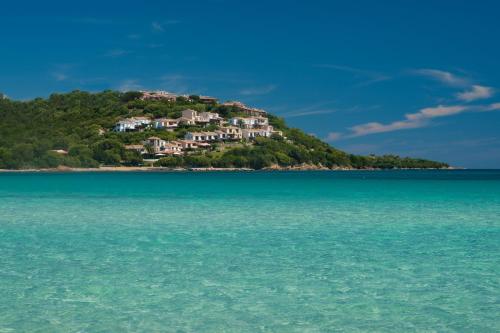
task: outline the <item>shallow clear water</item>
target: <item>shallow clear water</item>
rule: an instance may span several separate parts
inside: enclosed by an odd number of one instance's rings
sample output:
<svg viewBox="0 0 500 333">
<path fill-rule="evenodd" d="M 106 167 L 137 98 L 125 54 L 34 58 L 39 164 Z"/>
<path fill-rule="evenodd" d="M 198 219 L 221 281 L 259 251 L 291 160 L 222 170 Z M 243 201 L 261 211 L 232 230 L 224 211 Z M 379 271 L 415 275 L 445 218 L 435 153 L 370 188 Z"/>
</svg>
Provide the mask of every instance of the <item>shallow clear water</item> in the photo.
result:
<svg viewBox="0 0 500 333">
<path fill-rule="evenodd" d="M 375 172 L 201 173 L 50 173 L 0 174 L 0 332 L 336 332 L 500 332 L 500 171 L 381 171 Z"/>
</svg>

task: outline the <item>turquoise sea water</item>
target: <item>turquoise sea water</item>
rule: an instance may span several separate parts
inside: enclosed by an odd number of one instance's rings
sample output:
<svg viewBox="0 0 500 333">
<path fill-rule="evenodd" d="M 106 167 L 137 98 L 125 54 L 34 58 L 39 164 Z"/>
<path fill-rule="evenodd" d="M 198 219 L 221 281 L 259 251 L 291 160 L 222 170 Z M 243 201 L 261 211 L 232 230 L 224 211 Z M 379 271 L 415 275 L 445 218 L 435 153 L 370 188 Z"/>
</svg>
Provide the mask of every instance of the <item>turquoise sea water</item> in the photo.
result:
<svg viewBox="0 0 500 333">
<path fill-rule="evenodd" d="M 210 173 L 50 173 L 0 174 L 0 332 L 394 332 L 500 332 L 500 171 L 379 171 L 372 172 Z"/>
</svg>

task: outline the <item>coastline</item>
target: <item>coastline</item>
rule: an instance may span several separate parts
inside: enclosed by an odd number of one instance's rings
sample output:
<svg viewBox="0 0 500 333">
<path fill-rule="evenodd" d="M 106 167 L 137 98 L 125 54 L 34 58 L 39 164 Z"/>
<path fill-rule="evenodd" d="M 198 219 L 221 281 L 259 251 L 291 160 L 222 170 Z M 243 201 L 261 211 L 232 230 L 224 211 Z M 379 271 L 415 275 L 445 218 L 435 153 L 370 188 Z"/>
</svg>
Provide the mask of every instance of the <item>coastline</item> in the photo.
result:
<svg viewBox="0 0 500 333">
<path fill-rule="evenodd" d="M 446 168 L 396 168 L 392 169 L 370 168 L 361 169 L 349 167 L 344 167 L 328 168 L 323 166 L 307 165 L 301 165 L 285 167 L 284 168 L 276 165 L 257 170 L 258 169 L 244 168 L 224 168 L 202 167 L 179 168 L 157 167 L 138 167 L 116 166 L 105 166 L 97 168 L 80 168 L 62 167 L 43 169 L 0 169 L 0 173 L 55 173 L 66 172 L 70 173 L 87 172 L 257 172 L 261 171 L 268 172 L 299 171 L 372 171 L 395 170 L 462 170 L 463 168 L 450 167 Z"/>
</svg>

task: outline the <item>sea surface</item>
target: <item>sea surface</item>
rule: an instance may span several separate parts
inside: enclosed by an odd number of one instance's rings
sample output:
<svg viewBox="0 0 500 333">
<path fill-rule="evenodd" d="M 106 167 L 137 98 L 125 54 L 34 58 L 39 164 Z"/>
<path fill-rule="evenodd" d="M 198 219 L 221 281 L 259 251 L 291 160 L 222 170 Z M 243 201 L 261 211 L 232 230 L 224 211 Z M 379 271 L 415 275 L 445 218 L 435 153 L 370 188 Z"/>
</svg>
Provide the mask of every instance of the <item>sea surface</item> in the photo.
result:
<svg viewBox="0 0 500 333">
<path fill-rule="evenodd" d="M 405 171 L 177 173 L 0 173 L 0 332 L 500 332 L 500 171 Z"/>
</svg>

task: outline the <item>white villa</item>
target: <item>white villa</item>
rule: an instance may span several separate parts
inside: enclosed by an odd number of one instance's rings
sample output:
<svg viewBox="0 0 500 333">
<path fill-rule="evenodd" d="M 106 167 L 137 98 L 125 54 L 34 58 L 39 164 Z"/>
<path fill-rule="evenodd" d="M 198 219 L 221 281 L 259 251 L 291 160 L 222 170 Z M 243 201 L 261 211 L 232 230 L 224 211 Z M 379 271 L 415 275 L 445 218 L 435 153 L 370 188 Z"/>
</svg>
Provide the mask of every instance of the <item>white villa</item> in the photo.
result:
<svg viewBox="0 0 500 333">
<path fill-rule="evenodd" d="M 173 130 L 178 127 L 179 123 L 179 119 L 160 118 L 159 119 L 155 119 L 153 123 L 153 127 L 156 129 L 162 129 Z"/>
<path fill-rule="evenodd" d="M 219 140 L 219 134 L 215 132 L 187 132 L 185 135 L 185 140 L 188 140 L 198 142 L 216 141 Z"/>
<path fill-rule="evenodd" d="M 151 146 L 154 154 L 158 156 L 171 155 L 178 155 L 182 154 L 182 148 L 180 144 L 176 141 L 172 141 L 170 142 L 162 139 L 158 137 L 150 137 L 144 141 L 144 145 Z M 146 149 L 143 153 L 147 153 Z"/>
<path fill-rule="evenodd" d="M 160 152 L 165 145 L 166 141 L 158 137 L 151 136 L 153 137 L 150 137 L 143 142 L 145 146 L 149 146 L 152 147 L 153 152 L 156 153 Z"/>
<path fill-rule="evenodd" d="M 188 150 L 192 150 L 204 147 L 210 147 L 210 144 L 202 142 L 197 142 L 190 140 L 185 140 L 167 141 L 157 137 L 150 137 L 142 143 L 144 144 L 137 144 L 125 145 L 125 150 L 131 150 L 136 151 L 143 155 L 151 153 L 146 149 L 146 145 L 152 147 L 152 152 L 155 156 L 176 155 L 181 155 L 184 151 Z"/>
<path fill-rule="evenodd" d="M 242 129 L 242 135 L 243 139 L 254 139 L 257 137 L 265 137 L 269 138 L 273 135 L 277 135 L 282 136 L 282 132 L 280 131 L 275 131 L 273 127 L 274 126 L 268 125 L 261 128 L 246 129 Z"/>
<path fill-rule="evenodd" d="M 230 126 L 226 127 L 222 127 L 221 130 L 223 132 L 226 134 L 226 139 L 233 140 L 238 140 L 242 139 L 242 132 L 241 128 L 234 126 Z"/>
<path fill-rule="evenodd" d="M 223 141 L 228 140 L 241 140 L 243 137 L 243 130 L 238 127 L 231 126 L 227 127 L 221 127 L 220 129 L 213 132 L 188 132 L 185 136 L 185 140 L 187 140 L 199 143 L 202 142 Z M 270 126 L 270 127 L 272 131 L 272 126 Z"/>
<path fill-rule="evenodd" d="M 175 141 L 170 141 L 172 142 L 166 142 L 163 148 L 164 149 L 159 152 L 161 153 L 156 154 L 157 156 L 166 155 L 182 155 L 182 149 L 180 145 Z"/>
<path fill-rule="evenodd" d="M 191 149 L 195 149 L 198 148 L 197 142 L 190 140 L 180 140 L 176 141 L 180 146 L 183 150 Z"/>
<path fill-rule="evenodd" d="M 242 134 L 243 138 L 248 140 L 250 139 L 254 139 L 257 137 L 269 137 L 273 134 L 270 131 L 262 129 L 243 129 Z"/>
<path fill-rule="evenodd" d="M 202 112 L 198 115 L 200 123 L 201 122 L 211 122 L 220 123 L 223 119 L 224 118 L 220 117 L 218 113 L 208 112 Z"/>
<path fill-rule="evenodd" d="M 223 119 L 218 113 L 206 112 L 202 112 L 198 113 L 198 111 L 190 109 L 182 110 L 182 117 L 180 118 L 182 122 L 192 125 L 198 123 L 204 124 L 213 123 L 221 123 Z"/>
<path fill-rule="evenodd" d="M 266 117 L 234 117 L 229 120 L 229 124 L 233 126 L 240 126 L 244 128 L 251 128 L 263 126 L 267 126 L 269 124 L 268 122 L 268 118 Z"/>
<path fill-rule="evenodd" d="M 151 125 L 151 120 L 147 117 L 131 117 L 133 118 L 128 118 L 120 121 L 116 124 L 114 130 L 118 132 L 120 132 L 135 131 L 148 126 L 150 123 Z"/>
</svg>

